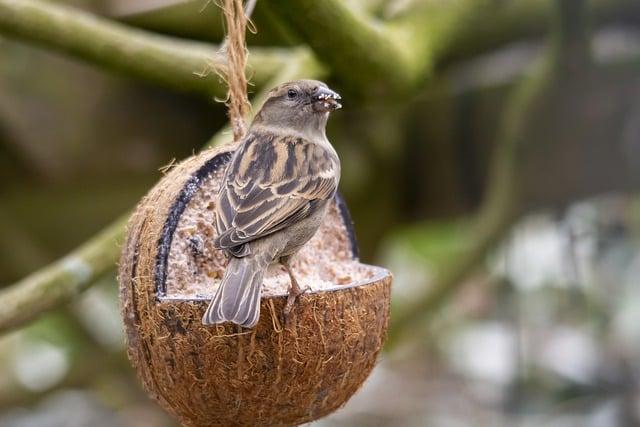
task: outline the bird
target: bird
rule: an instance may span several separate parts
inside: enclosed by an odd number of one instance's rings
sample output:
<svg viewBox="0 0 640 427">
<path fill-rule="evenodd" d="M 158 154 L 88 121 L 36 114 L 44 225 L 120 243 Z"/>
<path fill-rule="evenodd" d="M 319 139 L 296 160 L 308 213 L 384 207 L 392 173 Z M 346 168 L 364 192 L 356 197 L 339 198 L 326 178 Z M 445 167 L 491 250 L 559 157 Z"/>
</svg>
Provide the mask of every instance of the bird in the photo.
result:
<svg viewBox="0 0 640 427">
<path fill-rule="evenodd" d="M 313 236 L 321 225 L 330 202 L 336 194 L 340 178 L 341 168 L 339 157 L 326 135 L 326 125 L 330 113 L 341 108 L 341 96 L 319 80 L 299 80 L 282 84 L 272 89 L 231 158 L 219 189 L 215 211 L 216 236 L 213 242 L 215 248 L 226 252 L 229 260 L 220 285 L 213 297 L 202 319 L 204 325 L 213 325 L 229 321 L 246 328 L 254 328 L 259 319 L 261 295 L 264 275 L 270 265 L 281 264 L 288 274 L 290 282 L 284 313 L 287 318 L 295 304 L 296 298 L 304 292 L 291 269 L 291 259 Z"/>
</svg>

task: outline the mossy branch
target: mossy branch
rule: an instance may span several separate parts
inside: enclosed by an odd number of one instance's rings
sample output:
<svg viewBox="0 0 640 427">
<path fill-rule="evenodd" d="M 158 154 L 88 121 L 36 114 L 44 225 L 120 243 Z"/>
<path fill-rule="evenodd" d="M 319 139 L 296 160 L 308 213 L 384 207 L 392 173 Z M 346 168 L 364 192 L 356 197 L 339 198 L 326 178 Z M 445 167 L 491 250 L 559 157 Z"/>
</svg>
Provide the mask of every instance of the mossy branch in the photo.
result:
<svg viewBox="0 0 640 427">
<path fill-rule="evenodd" d="M 406 91 L 425 84 L 436 72 L 449 63 L 486 52 L 524 37 L 544 35 L 549 29 L 555 10 L 552 2 L 535 0 L 511 2 L 496 2 L 492 0 L 464 0 L 452 2 L 414 2 L 416 6 L 385 22 L 356 13 L 339 0 L 300 0 L 293 2 L 282 0 L 274 0 L 264 4 L 305 43 L 309 45 L 319 60 L 353 89 L 376 97 L 383 88 L 399 91 Z M 591 5 L 597 26 L 621 19 L 640 19 L 640 3 L 632 0 L 593 0 Z"/>
<path fill-rule="evenodd" d="M 0 0 L 0 33 L 36 43 L 45 47 L 60 51 L 102 67 L 157 84 L 182 91 L 199 93 L 209 97 L 226 95 L 226 87 L 213 69 L 226 67 L 225 59 L 216 55 L 217 47 L 210 44 L 182 40 L 133 28 L 66 6 L 31 0 Z M 302 49 L 255 48 L 251 52 L 248 69 L 256 86 L 261 87 L 276 75 L 281 67 L 296 59 L 298 55 L 309 55 Z"/>
<path fill-rule="evenodd" d="M 409 73 L 408 59 L 388 35 L 381 23 L 375 23 L 370 19 L 352 12 L 342 0 L 298 0 L 294 2 L 282 0 L 275 0 L 264 4 L 267 8 L 289 25 L 294 32 L 317 53 L 330 69 L 355 88 L 365 88 L 371 84 L 383 81 L 392 86 L 404 86 L 410 78 Z"/>
<path fill-rule="evenodd" d="M 106 274 L 112 272 L 120 251 L 119 242 L 122 238 L 127 217 L 122 217 L 66 256 L 46 267 L 33 273 L 20 281 L 0 291 L 0 334 L 21 326 L 36 318 L 41 314 L 56 307 L 70 300 Z"/>
</svg>

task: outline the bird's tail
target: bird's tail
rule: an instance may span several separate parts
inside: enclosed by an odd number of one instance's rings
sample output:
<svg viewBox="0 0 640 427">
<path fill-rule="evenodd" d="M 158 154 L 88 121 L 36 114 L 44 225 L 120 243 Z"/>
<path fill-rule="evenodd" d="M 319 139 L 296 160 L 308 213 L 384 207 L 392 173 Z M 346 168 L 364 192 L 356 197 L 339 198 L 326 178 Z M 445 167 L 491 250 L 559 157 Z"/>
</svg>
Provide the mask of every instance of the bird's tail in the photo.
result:
<svg viewBox="0 0 640 427">
<path fill-rule="evenodd" d="M 238 258 L 231 257 L 220 286 L 210 303 L 202 319 L 203 323 L 207 325 L 230 321 L 244 327 L 251 328 L 257 324 L 260 313 L 261 290 L 265 271 L 268 265 L 259 258 L 249 257 Z"/>
</svg>

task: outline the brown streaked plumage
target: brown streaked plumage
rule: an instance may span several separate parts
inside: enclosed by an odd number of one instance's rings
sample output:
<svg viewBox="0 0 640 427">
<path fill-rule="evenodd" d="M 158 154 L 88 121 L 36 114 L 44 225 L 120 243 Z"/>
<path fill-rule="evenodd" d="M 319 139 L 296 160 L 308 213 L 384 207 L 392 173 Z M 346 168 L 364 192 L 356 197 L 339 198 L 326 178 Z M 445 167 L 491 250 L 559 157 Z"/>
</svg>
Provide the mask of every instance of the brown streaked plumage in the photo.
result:
<svg viewBox="0 0 640 427">
<path fill-rule="evenodd" d="M 214 242 L 215 247 L 228 251 L 230 260 L 221 284 L 203 318 L 203 324 L 214 324 L 230 321 L 246 327 L 254 327 L 259 318 L 260 294 L 264 273 L 270 264 L 281 262 L 289 274 L 291 281 L 287 311 L 291 309 L 296 297 L 302 292 L 289 266 L 289 260 L 315 233 L 322 222 L 328 201 L 335 195 L 340 177 L 340 165 L 338 156 L 326 137 L 325 128 L 329 112 L 342 107 L 337 101 L 340 97 L 322 82 L 311 80 L 302 80 L 284 84 L 272 90 L 230 162 L 220 189 L 216 211 L 217 236 Z"/>
</svg>

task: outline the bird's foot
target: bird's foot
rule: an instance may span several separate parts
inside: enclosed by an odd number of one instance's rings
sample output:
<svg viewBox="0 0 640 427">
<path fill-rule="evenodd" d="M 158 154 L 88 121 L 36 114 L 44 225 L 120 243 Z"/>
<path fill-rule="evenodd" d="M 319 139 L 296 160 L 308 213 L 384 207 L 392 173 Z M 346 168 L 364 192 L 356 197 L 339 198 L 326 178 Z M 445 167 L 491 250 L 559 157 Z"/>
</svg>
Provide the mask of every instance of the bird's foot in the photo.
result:
<svg viewBox="0 0 640 427">
<path fill-rule="evenodd" d="M 308 291 L 310 288 L 305 286 L 304 289 L 296 285 L 295 290 L 293 286 L 289 291 L 289 292 L 286 304 L 284 310 L 285 323 L 288 327 L 290 325 L 291 313 L 298 297 Z"/>
</svg>

